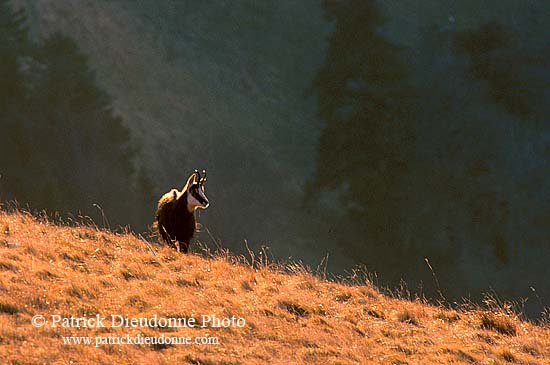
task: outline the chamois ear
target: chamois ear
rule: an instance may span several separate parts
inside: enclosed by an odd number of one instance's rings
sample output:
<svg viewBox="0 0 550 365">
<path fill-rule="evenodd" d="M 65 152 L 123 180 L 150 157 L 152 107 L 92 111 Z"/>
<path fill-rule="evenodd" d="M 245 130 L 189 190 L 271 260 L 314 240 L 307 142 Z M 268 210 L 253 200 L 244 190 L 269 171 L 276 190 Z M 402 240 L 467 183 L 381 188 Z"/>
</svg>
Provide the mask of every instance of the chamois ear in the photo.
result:
<svg viewBox="0 0 550 365">
<path fill-rule="evenodd" d="M 184 189 L 183 187 L 183 191 L 187 190 L 188 187 L 192 185 L 192 184 L 196 182 L 197 176 L 195 172 L 192 174 L 191 174 L 186 183 Z"/>
</svg>

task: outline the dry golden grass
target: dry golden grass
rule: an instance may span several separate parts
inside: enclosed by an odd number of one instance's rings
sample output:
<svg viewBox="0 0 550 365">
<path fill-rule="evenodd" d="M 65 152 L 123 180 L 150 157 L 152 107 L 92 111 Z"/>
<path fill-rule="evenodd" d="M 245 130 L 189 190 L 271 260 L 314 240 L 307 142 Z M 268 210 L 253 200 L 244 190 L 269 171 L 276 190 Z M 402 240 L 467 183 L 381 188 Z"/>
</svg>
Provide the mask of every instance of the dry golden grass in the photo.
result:
<svg viewBox="0 0 550 365">
<path fill-rule="evenodd" d="M 349 285 L 327 281 L 313 275 L 299 265 L 291 265 L 286 273 L 278 266 L 266 264 L 252 267 L 245 259 L 222 254 L 207 258 L 195 254 L 185 255 L 155 245 L 156 255 L 141 240 L 130 234 L 114 234 L 91 227 L 71 227 L 52 224 L 26 214 L 0 212 L 0 364 L 7 364 L 266 364 L 460 364 L 548 364 L 550 359 L 550 327 L 520 320 L 512 313 L 497 308 L 452 310 L 428 304 L 420 300 L 408 300 L 384 295 L 369 283 Z M 67 328 L 45 326 L 37 329 L 31 325 L 31 316 L 58 314 L 68 317 L 120 314 L 132 317 L 193 317 L 199 319 L 204 314 L 214 314 L 219 317 L 243 317 L 247 321 L 245 327 L 213 328 Z M 207 336 L 219 338 L 219 345 L 65 345 L 62 336 L 122 336 L 126 334 L 156 336 Z"/>
</svg>

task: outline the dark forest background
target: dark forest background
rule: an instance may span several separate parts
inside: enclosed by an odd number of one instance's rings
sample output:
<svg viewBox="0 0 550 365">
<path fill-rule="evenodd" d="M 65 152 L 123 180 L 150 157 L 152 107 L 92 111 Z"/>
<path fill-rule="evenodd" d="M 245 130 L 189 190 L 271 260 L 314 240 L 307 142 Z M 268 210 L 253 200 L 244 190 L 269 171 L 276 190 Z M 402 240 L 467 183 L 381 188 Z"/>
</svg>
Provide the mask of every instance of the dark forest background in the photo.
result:
<svg viewBox="0 0 550 365">
<path fill-rule="evenodd" d="M 0 78 L 2 85 L 0 92 L 0 157 L 2 198 L 6 200 L 16 200 L 32 209 L 45 209 L 51 214 L 59 213 L 63 216 L 70 212 L 76 220 L 82 220 L 78 217 L 95 214 L 94 209 L 104 209 L 114 220 L 114 224 L 130 224 L 142 228 L 150 217 L 143 211 L 128 208 L 151 196 L 147 178 L 140 174 L 133 161 L 137 152 L 130 140 L 130 132 L 113 113 L 108 95 L 96 86 L 94 75 L 88 66 L 86 58 L 72 39 L 59 33 L 53 34 L 38 42 L 30 41 L 24 10 L 13 11 L 8 1 L 2 0 L 0 4 Z"/>
<path fill-rule="evenodd" d="M 244 239 L 255 250 L 266 244 L 274 258 L 300 260 L 315 267 L 328 255 L 328 270 L 339 275 L 359 264 L 376 273 L 379 284 L 394 287 L 403 279 L 411 289 L 433 297 L 437 288 L 424 258 L 428 258 L 449 301 L 467 297 L 477 300 L 490 289 L 508 300 L 526 299 L 526 311 L 534 316 L 550 303 L 550 157 L 548 6 L 543 2 L 445 2 L 428 1 L 393 4 L 356 0 L 338 1 L 201 3 L 181 1 L 140 2 L 0 1 L 0 199 L 65 215 L 88 215 L 101 223 L 100 205 L 112 227 L 129 225 L 134 231 L 145 231 L 153 218 L 157 198 L 172 187 L 181 186 L 193 168 L 209 169 L 207 192 L 213 205 L 199 217 L 221 244 L 237 253 L 245 252 Z M 201 233 L 198 239 L 212 245 L 211 236 Z"/>
</svg>

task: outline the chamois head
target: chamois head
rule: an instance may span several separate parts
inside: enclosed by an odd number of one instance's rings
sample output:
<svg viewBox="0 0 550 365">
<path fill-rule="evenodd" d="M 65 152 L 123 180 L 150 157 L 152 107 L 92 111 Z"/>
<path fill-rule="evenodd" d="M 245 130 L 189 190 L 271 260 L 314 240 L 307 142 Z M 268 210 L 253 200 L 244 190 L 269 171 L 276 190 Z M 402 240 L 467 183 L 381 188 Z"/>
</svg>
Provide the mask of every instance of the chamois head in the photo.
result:
<svg viewBox="0 0 550 365">
<path fill-rule="evenodd" d="M 187 182 L 182 192 L 187 192 L 187 207 L 189 212 L 193 212 L 196 208 L 205 209 L 209 206 L 209 202 L 204 192 L 204 184 L 206 181 L 206 170 L 203 170 L 202 177 L 198 170 L 195 170 L 193 174 L 189 177 Z"/>
</svg>

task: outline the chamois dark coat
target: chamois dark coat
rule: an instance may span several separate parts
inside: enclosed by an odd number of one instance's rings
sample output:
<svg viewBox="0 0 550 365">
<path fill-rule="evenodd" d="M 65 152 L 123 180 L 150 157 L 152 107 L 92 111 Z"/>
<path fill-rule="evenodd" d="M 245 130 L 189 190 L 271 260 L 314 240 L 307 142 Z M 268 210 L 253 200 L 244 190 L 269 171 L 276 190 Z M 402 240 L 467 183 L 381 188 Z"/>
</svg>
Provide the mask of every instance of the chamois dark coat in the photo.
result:
<svg viewBox="0 0 550 365">
<path fill-rule="evenodd" d="M 201 178 L 200 174 L 195 169 L 195 173 L 190 176 L 187 183 L 181 192 L 176 189 L 173 189 L 162 196 L 158 203 L 156 218 L 156 225 L 162 239 L 169 245 L 184 253 L 188 253 L 189 244 L 195 232 L 196 222 L 194 212 L 197 208 L 204 209 L 208 207 L 209 203 L 204 193 L 204 183 L 206 180 L 206 176 Z"/>
</svg>

